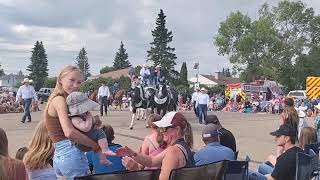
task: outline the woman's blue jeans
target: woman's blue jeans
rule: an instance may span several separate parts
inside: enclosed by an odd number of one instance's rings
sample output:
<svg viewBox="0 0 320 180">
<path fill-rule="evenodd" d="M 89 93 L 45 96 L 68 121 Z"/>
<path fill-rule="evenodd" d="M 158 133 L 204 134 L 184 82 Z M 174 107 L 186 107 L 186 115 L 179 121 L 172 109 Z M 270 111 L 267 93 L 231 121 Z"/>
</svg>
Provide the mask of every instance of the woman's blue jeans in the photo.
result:
<svg viewBox="0 0 320 180">
<path fill-rule="evenodd" d="M 88 174 L 88 162 L 84 152 L 79 149 L 75 146 L 75 143 L 68 139 L 67 140 L 63 140 L 56 143 L 54 143 L 55 150 L 54 155 L 53 162 L 53 166 L 55 170 L 57 177 L 61 176 L 65 177 L 69 180 L 73 180 L 75 176 L 83 176 Z"/>
</svg>

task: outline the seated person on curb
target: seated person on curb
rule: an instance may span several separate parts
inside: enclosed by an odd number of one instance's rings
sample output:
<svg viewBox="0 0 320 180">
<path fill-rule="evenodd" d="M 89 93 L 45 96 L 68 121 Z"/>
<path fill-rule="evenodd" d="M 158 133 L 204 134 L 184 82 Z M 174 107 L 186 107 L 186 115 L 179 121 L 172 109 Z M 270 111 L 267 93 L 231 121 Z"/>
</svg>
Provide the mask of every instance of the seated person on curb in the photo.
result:
<svg viewBox="0 0 320 180">
<path fill-rule="evenodd" d="M 99 106 L 99 104 L 89 99 L 85 93 L 79 92 L 73 92 L 67 96 L 66 100 L 69 112 L 70 118 L 74 127 L 83 132 L 91 139 L 97 141 L 101 149 L 101 151 L 99 154 L 100 159 L 100 163 L 105 164 L 111 164 L 111 162 L 106 159 L 106 155 L 114 155 L 116 154 L 109 150 L 108 145 L 108 141 L 106 135 L 102 129 L 100 129 L 101 124 L 101 120 L 97 117 L 93 117 L 90 111 Z M 77 147 L 81 150 L 85 151 L 87 148 L 81 144 L 77 144 Z"/>
<path fill-rule="evenodd" d="M 219 130 L 220 135 L 219 136 L 220 140 L 220 144 L 227 147 L 231 149 L 235 152 L 236 152 L 236 143 L 235 138 L 231 131 L 228 130 L 223 127 L 222 126 L 216 115 L 208 115 L 205 121 L 207 125 L 208 124 L 214 124 L 220 127 Z"/>
<path fill-rule="evenodd" d="M 256 179 L 261 180 L 294 180 L 295 178 L 296 166 L 296 154 L 300 152 L 303 152 L 301 148 L 295 146 L 296 133 L 296 129 L 291 126 L 287 124 L 282 124 L 279 129 L 274 132 L 269 133 L 273 136 L 275 136 L 275 139 L 277 146 L 281 146 L 284 150 L 284 153 L 280 155 L 277 159 L 274 169 L 270 168 L 268 173 L 266 169 L 262 169 L 260 166 L 259 168 L 259 172 L 257 172 L 249 173 L 249 179 L 252 180 Z"/>
<path fill-rule="evenodd" d="M 111 157 L 107 157 L 107 158 L 112 164 L 108 166 L 102 165 L 101 166 L 99 154 L 93 151 L 90 151 L 86 154 L 89 164 L 90 167 L 93 167 L 95 174 L 102 173 L 110 173 L 118 171 L 122 171 L 126 169 L 125 168 L 122 164 L 121 161 L 121 157 L 117 157 L 115 156 Z M 111 125 L 102 125 L 102 127 L 101 129 L 105 132 L 107 140 L 108 140 L 108 146 L 110 150 L 114 152 L 117 149 L 123 146 L 114 143 L 112 142 L 114 139 L 114 131 Z"/>
<path fill-rule="evenodd" d="M 235 155 L 233 151 L 229 148 L 220 144 L 219 131 L 220 127 L 217 125 L 213 124 L 209 124 L 207 125 L 206 125 L 202 132 L 202 139 L 206 146 L 205 146 L 194 154 L 195 165 L 198 166 L 224 160 L 235 160 Z"/>
</svg>

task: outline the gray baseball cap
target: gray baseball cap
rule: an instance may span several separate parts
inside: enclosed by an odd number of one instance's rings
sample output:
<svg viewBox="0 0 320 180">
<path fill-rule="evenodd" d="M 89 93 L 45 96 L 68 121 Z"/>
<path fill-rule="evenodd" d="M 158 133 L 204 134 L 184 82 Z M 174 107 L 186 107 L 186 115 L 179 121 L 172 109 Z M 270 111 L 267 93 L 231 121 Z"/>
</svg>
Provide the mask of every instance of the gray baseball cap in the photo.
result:
<svg viewBox="0 0 320 180">
<path fill-rule="evenodd" d="M 99 106 L 99 104 L 89 99 L 87 95 L 85 93 L 79 92 L 73 92 L 67 96 L 66 100 L 69 111 L 69 115 L 71 116 L 78 115 L 82 114 L 88 111 L 90 111 Z"/>
<path fill-rule="evenodd" d="M 202 132 L 202 138 L 207 138 L 216 137 L 220 135 L 219 128 L 220 130 L 220 127 L 214 124 L 207 124 L 204 128 Z"/>
</svg>

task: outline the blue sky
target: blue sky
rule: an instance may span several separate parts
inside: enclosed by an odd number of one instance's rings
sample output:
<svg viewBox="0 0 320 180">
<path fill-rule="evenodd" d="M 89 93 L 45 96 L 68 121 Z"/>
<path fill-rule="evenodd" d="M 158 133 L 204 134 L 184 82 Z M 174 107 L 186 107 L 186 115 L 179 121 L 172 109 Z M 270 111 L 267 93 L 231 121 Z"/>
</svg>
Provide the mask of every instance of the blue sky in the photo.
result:
<svg viewBox="0 0 320 180">
<path fill-rule="evenodd" d="M 21 70 L 27 74 L 26 68 L 30 63 L 31 50 L 37 40 L 43 41 L 48 56 L 50 76 L 55 76 L 63 66 L 73 64 L 80 49 L 84 46 L 88 53 L 91 74 L 98 74 L 100 69 L 106 65 L 112 65 L 115 54 L 122 40 L 129 55 L 129 61 L 135 65 L 143 64 L 147 56 L 146 51 L 150 49 L 149 44 L 152 40 L 151 30 L 155 29 L 155 22 L 160 8 L 164 10 L 167 19 L 167 28 L 173 32 L 174 37 L 171 46 L 176 48 L 177 62 L 177 70 L 184 60 L 188 64 L 189 76 L 193 76 L 192 66 L 193 62 L 200 62 L 200 73 L 205 74 L 212 74 L 230 65 L 227 56 L 219 56 L 213 42 L 213 37 L 217 32 L 220 22 L 224 21 L 230 13 L 238 10 L 248 15 L 254 19 L 260 6 L 267 1 L 257 0 L 203 0 L 199 1 L 181 0 L 81 0 L 0 0 L 0 62 L 6 73 L 15 73 Z M 319 14 L 320 0 L 303 0 L 308 7 L 313 7 Z M 270 4 L 277 4 L 279 0 L 268 0 Z"/>
</svg>

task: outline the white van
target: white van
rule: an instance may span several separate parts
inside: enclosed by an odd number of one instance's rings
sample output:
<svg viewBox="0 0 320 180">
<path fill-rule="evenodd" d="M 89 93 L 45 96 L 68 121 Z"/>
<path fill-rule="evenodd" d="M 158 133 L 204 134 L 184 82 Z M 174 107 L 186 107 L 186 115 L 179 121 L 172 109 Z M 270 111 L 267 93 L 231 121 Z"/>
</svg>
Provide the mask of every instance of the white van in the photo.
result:
<svg viewBox="0 0 320 180">
<path fill-rule="evenodd" d="M 287 96 L 287 97 L 291 97 L 295 99 L 302 100 L 302 99 L 306 99 L 308 98 L 306 94 L 306 91 L 304 90 L 293 90 L 295 91 L 290 91 Z"/>
</svg>

